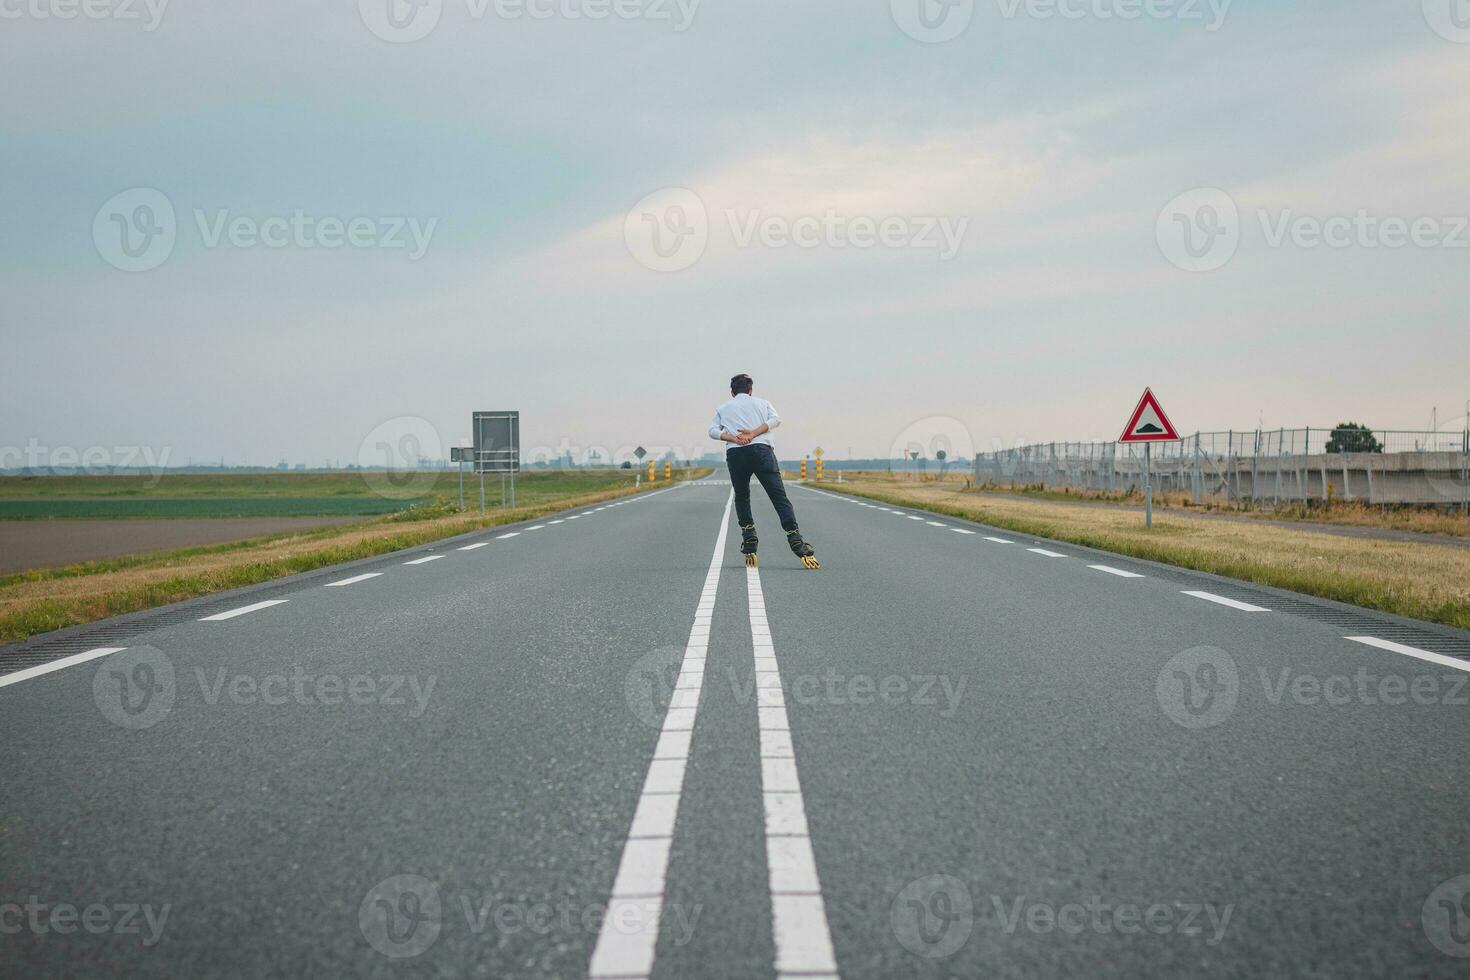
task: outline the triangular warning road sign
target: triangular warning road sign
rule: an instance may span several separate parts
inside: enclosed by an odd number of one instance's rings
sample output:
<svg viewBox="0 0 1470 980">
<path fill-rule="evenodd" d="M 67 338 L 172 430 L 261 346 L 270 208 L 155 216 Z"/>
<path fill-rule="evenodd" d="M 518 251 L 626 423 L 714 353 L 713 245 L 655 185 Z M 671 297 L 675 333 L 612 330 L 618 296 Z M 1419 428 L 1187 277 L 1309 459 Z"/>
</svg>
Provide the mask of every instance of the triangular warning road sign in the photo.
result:
<svg viewBox="0 0 1470 980">
<path fill-rule="evenodd" d="M 1174 441 L 1180 438 L 1151 390 L 1146 388 L 1119 441 L 1126 443 L 1165 441 Z"/>
</svg>

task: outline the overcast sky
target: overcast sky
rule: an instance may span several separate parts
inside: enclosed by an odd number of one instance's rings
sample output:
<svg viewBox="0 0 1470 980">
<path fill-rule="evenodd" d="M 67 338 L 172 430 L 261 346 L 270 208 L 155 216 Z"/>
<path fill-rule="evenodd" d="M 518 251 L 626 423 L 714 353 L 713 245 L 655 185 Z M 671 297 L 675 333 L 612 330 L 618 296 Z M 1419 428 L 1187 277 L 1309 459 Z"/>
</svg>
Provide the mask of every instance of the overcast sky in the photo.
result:
<svg viewBox="0 0 1470 980">
<path fill-rule="evenodd" d="M 428 452 L 461 440 L 473 409 L 520 408 L 526 447 L 714 449 L 704 430 L 732 372 L 749 371 L 787 419 L 777 448 L 873 456 L 941 431 L 957 447 L 1116 436 L 1146 384 L 1183 430 L 1330 424 L 1349 417 L 1376 427 L 1418 428 L 1463 417 L 1470 386 L 1470 14 L 1462 0 L 1060 0 L 801 0 L 489 0 L 255 0 L 0 0 L 0 214 L 0 447 L 149 447 L 172 460 L 351 462 L 389 430 L 421 432 Z"/>
</svg>

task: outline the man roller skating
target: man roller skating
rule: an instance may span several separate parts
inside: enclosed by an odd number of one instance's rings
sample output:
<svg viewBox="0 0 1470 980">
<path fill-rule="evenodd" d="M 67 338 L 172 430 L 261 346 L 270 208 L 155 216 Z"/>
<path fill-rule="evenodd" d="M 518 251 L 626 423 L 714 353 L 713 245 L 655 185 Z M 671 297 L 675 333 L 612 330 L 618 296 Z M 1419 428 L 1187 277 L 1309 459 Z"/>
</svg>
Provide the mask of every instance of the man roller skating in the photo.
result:
<svg viewBox="0 0 1470 980">
<path fill-rule="evenodd" d="M 781 420 L 769 401 L 753 396 L 753 381 L 749 375 L 739 374 L 730 380 L 731 399 L 718 408 L 709 432 L 711 438 L 730 444 L 727 450 L 727 462 L 733 486 L 737 516 L 742 532 L 741 550 L 747 566 L 756 567 L 758 541 L 750 504 L 750 478 L 758 479 L 776 510 L 792 551 L 808 569 L 817 569 L 821 567 L 810 544 L 802 539 L 796 520 L 794 510 L 786 493 L 769 432 L 780 424 Z"/>
</svg>

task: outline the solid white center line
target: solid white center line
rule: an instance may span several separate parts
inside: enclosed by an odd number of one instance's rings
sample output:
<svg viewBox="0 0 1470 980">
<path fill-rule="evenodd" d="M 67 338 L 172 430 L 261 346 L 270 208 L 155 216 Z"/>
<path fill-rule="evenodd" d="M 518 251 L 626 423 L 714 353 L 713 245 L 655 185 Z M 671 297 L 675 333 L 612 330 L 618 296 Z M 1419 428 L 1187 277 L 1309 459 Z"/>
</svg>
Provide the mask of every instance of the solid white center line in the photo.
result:
<svg viewBox="0 0 1470 980">
<path fill-rule="evenodd" d="M 14 684 L 71 666 L 123 651 L 127 648 L 104 647 L 66 657 L 61 659 L 0 676 L 0 688 Z"/>
<path fill-rule="evenodd" d="M 488 546 L 489 542 L 479 542 L 458 548 L 459 551 L 469 551 L 474 550 Z"/>
<path fill-rule="evenodd" d="M 1108 565 L 1088 565 L 1089 568 L 1107 573 L 1116 576 L 1124 578 L 1140 578 L 1145 577 L 1143 575 L 1109 566 Z"/>
<path fill-rule="evenodd" d="M 662 910 L 666 875 L 688 753 L 700 699 L 710 631 L 734 499 L 732 492 L 727 502 L 675 686 L 622 855 L 606 912 L 589 967 L 589 978 L 648 978 L 652 972 Z"/>
<path fill-rule="evenodd" d="M 1026 550 L 1047 557 L 1062 558 L 1068 557 L 1064 554 L 1058 553 L 1040 548 L 1029 548 Z"/>
<path fill-rule="evenodd" d="M 768 624 L 758 567 L 747 567 L 746 572 L 753 651 L 761 757 L 761 780 L 766 822 L 766 840 L 776 972 L 779 977 L 797 973 L 837 977 L 837 968 L 807 821 L 776 655 Z"/>
<path fill-rule="evenodd" d="M 213 622 L 229 620 L 249 613 L 285 603 L 290 600 L 279 599 L 281 600 L 267 600 L 217 614 L 201 618 L 200 622 Z"/>
<path fill-rule="evenodd" d="M 1259 606 L 1202 591 L 1191 591 L 1185 590 L 1182 594 L 1188 595 L 1239 610 L 1250 612 L 1267 612 L 1271 610 Z"/>
<path fill-rule="evenodd" d="M 332 582 L 326 583 L 325 587 L 339 587 L 351 585 L 377 577 L 380 577 L 383 573 L 376 572 L 362 574 L 352 577 Z"/>
<path fill-rule="evenodd" d="M 445 556 L 441 554 L 435 554 L 402 563 L 405 565 L 421 565 L 444 558 Z"/>
<path fill-rule="evenodd" d="M 986 536 L 985 540 L 1001 544 L 1009 544 L 1014 543 L 1013 540 L 990 536 Z"/>
<path fill-rule="evenodd" d="M 1386 650 L 1441 665 L 1464 671 L 1470 671 L 1470 661 L 1443 655 L 1370 636 L 1345 636 L 1347 640 Z M 0 685 L 5 682 L 0 679 Z"/>
</svg>

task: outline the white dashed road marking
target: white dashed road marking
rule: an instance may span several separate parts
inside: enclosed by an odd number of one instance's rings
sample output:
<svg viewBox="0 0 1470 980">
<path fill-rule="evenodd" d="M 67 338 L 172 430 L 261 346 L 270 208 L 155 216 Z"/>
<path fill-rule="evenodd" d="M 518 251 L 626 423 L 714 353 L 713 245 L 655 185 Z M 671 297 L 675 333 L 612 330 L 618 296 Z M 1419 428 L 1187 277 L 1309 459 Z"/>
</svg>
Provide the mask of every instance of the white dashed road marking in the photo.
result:
<svg viewBox="0 0 1470 980">
<path fill-rule="evenodd" d="M 1063 558 L 1068 557 L 1064 554 L 1055 552 L 1040 548 L 1028 548 L 1027 550 L 1033 553 L 1047 557 L 1058 558 Z"/>
<path fill-rule="evenodd" d="M 267 600 L 217 614 L 201 618 L 200 622 L 215 622 L 228 620 L 260 610 L 285 603 L 290 600 L 281 599 L 277 600 Z"/>
<path fill-rule="evenodd" d="M 324 587 L 339 587 L 351 585 L 377 577 L 379 577 L 384 573 L 378 572 L 367 573 L 344 579 L 328 583 Z"/>
<path fill-rule="evenodd" d="M 520 532 L 511 532 L 497 536 L 497 540 L 502 540 L 512 538 L 519 535 Z"/>
<path fill-rule="evenodd" d="M 412 560 L 402 563 L 405 565 L 421 565 L 444 558 L 445 556 L 441 554 L 435 554 Z"/>
<path fill-rule="evenodd" d="M 943 528 L 948 526 L 944 524 L 936 521 L 925 521 L 928 525 L 936 527 Z"/>
<path fill-rule="evenodd" d="M 1140 574 L 1104 565 L 1088 565 L 1089 568 L 1107 573 L 1116 576 L 1124 578 L 1141 578 L 1146 577 Z"/>
<path fill-rule="evenodd" d="M 710 631 L 734 498 L 730 493 L 675 686 L 622 855 L 605 916 L 589 966 L 590 978 L 648 978 L 652 972 L 661 916 L 667 868 L 691 738 L 701 694 Z"/>
<path fill-rule="evenodd" d="M 985 540 L 1000 544 L 1009 544 L 1014 543 L 1012 540 L 999 538 L 1000 537 L 986 536 Z"/>
<path fill-rule="evenodd" d="M 127 648 L 104 647 L 66 657 L 59 660 L 0 676 L 0 688 L 14 684 L 71 666 L 110 655 L 122 651 Z"/>
<path fill-rule="evenodd" d="M 956 533 L 967 535 L 972 535 L 976 533 L 976 532 L 970 530 L 957 528 L 952 528 L 950 529 Z"/>
<path fill-rule="evenodd" d="M 1470 671 L 1470 661 L 1442 655 L 1371 636 L 1347 636 L 1343 638 L 1350 641 L 1382 649 L 1464 671 Z M 0 679 L 0 685 L 5 682 Z"/>
<path fill-rule="evenodd" d="M 1269 612 L 1270 610 L 1262 607 L 1203 591 L 1190 591 L 1186 590 L 1181 593 L 1239 610 L 1250 612 Z"/>
<path fill-rule="evenodd" d="M 470 551 L 485 547 L 490 543 L 488 542 L 479 542 L 458 548 L 459 551 Z"/>
</svg>

